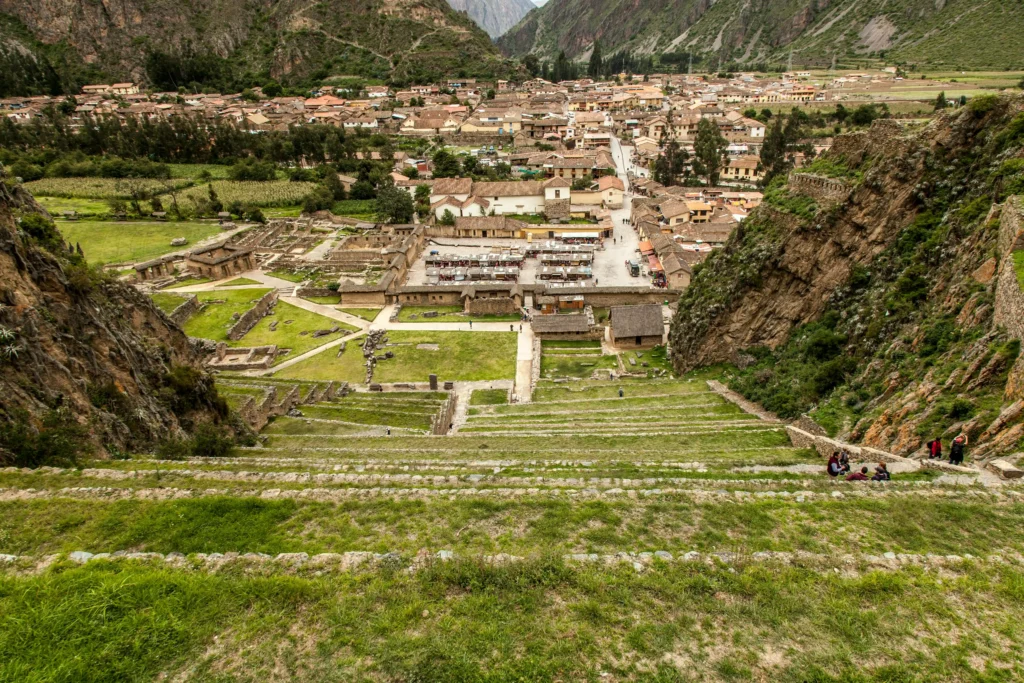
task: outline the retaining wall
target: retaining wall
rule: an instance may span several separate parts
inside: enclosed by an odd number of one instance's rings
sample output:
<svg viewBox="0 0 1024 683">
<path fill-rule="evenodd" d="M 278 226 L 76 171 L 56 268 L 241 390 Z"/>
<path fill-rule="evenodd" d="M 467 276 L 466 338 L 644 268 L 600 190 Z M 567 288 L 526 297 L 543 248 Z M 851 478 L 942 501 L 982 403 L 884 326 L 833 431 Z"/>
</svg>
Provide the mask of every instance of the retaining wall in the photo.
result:
<svg viewBox="0 0 1024 683">
<path fill-rule="evenodd" d="M 790 174 L 788 182 L 791 191 L 813 198 L 823 208 L 828 208 L 842 203 L 849 197 L 852 187 L 838 179 L 812 174 L 795 172 Z"/>
<path fill-rule="evenodd" d="M 1000 220 L 999 242 L 1000 264 L 996 286 L 994 319 L 996 324 L 1004 326 L 1009 334 L 1015 338 L 1024 341 L 1024 292 L 1017 278 L 1014 266 L 1013 251 L 1024 250 L 1024 202 L 1019 195 L 1008 199 L 1002 208 Z"/>
<path fill-rule="evenodd" d="M 447 397 L 440 407 L 438 413 L 433 416 L 431 420 L 431 433 L 434 435 L 446 435 L 449 430 L 449 425 L 453 423 L 457 402 L 457 396 L 453 390 Z"/>
<path fill-rule="evenodd" d="M 177 307 L 169 314 L 171 320 L 180 326 L 199 310 L 200 304 L 197 296 L 193 295 Z"/>
<path fill-rule="evenodd" d="M 262 318 L 266 316 L 278 299 L 278 293 L 275 289 L 266 294 L 250 309 L 243 314 L 241 316 L 228 331 L 227 336 L 229 340 L 235 341 L 240 339 L 252 329 Z"/>
</svg>

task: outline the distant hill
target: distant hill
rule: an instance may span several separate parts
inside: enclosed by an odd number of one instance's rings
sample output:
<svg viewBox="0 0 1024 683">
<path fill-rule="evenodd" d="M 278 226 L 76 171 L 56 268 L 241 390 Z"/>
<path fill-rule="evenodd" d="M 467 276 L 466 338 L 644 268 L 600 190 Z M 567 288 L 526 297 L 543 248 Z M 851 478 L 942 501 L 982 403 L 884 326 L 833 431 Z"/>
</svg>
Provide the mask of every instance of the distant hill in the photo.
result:
<svg viewBox="0 0 1024 683">
<path fill-rule="evenodd" d="M 883 55 L 891 60 L 955 68 L 1024 68 L 1024 43 L 1018 39 L 1024 27 L 1024 3 L 1003 0 L 645 0 L 551 0 L 499 39 L 498 44 L 506 54 L 520 56 L 531 52 L 550 59 L 563 49 L 570 58 L 587 58 L 595 40 L 600 40 L 605 55 L 624 48 L 639 54 L 694 53 L 694 64 L 712 67 L 732 61 L 753 64 L 760 62 L 785 63 L 791 50 L 796 64 L 829 66 L 834 58 L 840 61 Z"/>
<path fill-rule="evenodd" d="M 500 36 L 518 23 L 526 14 L 536 7 L 530 0 L 448 0 L 449 5 L 455 10 L 466 12 L 473 21 L 482 28 L 493 38 Z"/>
<path fill-rule="evenodd" d="M 229 91 L 273 79 L 299 84 L 339 74 L 411 82 L 425 82 L 449 76 L 491 77 L 507 73 L 513 67 L 502 59 L 486 34 L 465 15 L 451 9 L 444 0 L 331 0 L 315 3 L 298 0 L 213 0 L 201 3 L 182 3 L 171 0 L 125 0 L 109 4 L 80 0 L 55 0 L 43 3 L 0 0 L 0 71 L 8 77 L 0 80 L 1 95 L 75 91 L 88 80 L 133 80 L 165 89 L 194 84 Z"/>
</svg>

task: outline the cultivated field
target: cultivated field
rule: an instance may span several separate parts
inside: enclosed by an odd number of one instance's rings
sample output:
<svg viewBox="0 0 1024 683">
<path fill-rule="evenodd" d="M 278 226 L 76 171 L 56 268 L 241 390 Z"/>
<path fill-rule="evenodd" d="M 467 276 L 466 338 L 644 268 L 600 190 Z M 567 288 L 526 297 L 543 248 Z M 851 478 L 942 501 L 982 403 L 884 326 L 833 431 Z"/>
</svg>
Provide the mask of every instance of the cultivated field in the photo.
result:
<svg viewBox="0 0 1024 683">
<path fill-rule="evenodd" d="M 14 556 L 0 585 L 0 679 L 86 680 L 107 675 L 117 679 L 667 681 L 1018 680 L 1024 673 L 1018 653 L 1024 642 L 1019 606 L 1024 593 L 1019 487 L 992 489 L 928 472 L 898 475 L 889 483 L 830 481 L 815 453 L 791 447 L 781 425 L 746 414 L 708 389 L 701 375 L 678 380 L 541 382 L 531 404 L 507 405 L 504 390 L 474 391 L 454 437 L 424 435 L 445 394 L 420 392 L 361 393 L 300 406 L 301 417 L 278 417 L 264 431 L 265 443 L 221 459 L 104 461 L 84 470 L 0 471 L 0 551 Z M 315 383 L 222 376 L 220 390 L 235 405 L 273 389 L 311 395 Z M 161 555 L 71 560 L 69 552 L 106 553 L 124 550 Z M 58 555 L 47 573 L 36 568 L 47 554 Z"/>
</svg>

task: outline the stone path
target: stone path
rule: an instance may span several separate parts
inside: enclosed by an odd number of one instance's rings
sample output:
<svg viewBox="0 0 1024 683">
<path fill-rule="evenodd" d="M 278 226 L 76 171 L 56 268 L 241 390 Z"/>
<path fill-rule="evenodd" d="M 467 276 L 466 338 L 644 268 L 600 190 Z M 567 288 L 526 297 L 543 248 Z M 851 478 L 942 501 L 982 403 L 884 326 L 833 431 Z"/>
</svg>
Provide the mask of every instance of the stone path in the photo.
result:
<svg viewBox="0 0 1024 683">
<path fill-rule="evenodd" d="M 294 365 L 326 351 L 336 348 L 343 343 L 359 338 L 365 334 L 365 330 L 360 330 L 330 342 L 283 362 L 268 369 L 264 370 L 245 371 L 242 374 L 249 376 L 266 376 Z"/>
<path fill-rule="evenodd" d="M 339 310 L 332 305 L 319 304 L 302 298 L 291 296 L 281 296 L 280 300 L 310 312 L 316 313 L 325 317 L 354 326 L 365 332 L 372 324 L 361 318 Z"/>
</svg>

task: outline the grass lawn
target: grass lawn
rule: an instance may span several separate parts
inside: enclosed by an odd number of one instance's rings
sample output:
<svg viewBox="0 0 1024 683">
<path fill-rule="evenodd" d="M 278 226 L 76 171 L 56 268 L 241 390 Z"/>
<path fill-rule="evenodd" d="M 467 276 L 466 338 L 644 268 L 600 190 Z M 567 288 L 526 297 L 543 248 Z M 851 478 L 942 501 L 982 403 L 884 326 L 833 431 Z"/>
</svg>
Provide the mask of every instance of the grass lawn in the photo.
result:
<svg viewBox="0 0 1024 683">
<path fill-rule="evenodd" d="M 228 179 L 230 171 L 230 166 L 215 164 L 169 164 L 171 171 L 171 177 L 184 179 L 197 180 L 201 174 L 205 171 L 214 179 Z"/>
<path fill-rule="evenodd" d="M 233 323 L 232 316 L 235 312 L 241 314 L 253 306 L 270 289 L 244 289 L 246 290 L 201 292 L 197 294 L 199 300 L 205 304 L 198 313 L 192 316 L 183 326 L 186 333 L 190 336 L 220 341 L 227 341 L 227 331 Z"/>
<path fill-rule="evenodd" d="M 638 372 L 645 369 L 654 370 L 658 370 L 662 369 L 672 373 L 673 371 L 672 365 L 666 354 L 666 347 L 662 346 L 657 346 L 652 349 L 644 351 L 629 351 L 623 352 L 622 357 L 628 371 Z M 634 358 L 637 364 L 634 366 L 629 363 L 630 358 Z M 647 368 L 644 368 L 643 363 L 647 363 Z"/>
<path fill-rule="evenodd" d="M 268 273 L 270 276 L 296 283 L 300 283 L 308 279 L 308 271 L 300 271 L 296 272 L 283 270 L 275 270 Z"/>
<path fill-rule="evenodd" d="M 186 295 L 181 295 L 168 292 L 153 292 L 151 297 L 156 305 L 165 313 L 170 314 L 176 308 L 186 300 Z"/>
<path fill-rule="evenodd" d="M 191 277 L 184 280 L 175 283 L 174 287 L 184 287 L 207 283 L 212 281 L 207 277 Z"/>
<path fill-rule="evenodd" d="M 1022 290 L 1024 290 L 1024 250 L 1022 250 L 1013 252 L 1014 267 L 1018 282 Z"/>
<path fill-rule="evenodd" d="M 67 241 L 80 244 L 89 264 L 98 264 L 145 261 L 191 246 L 202 240 L 217 234 L 220 230 L 216 223 L 136 221 L 69 221 L 57 220 L 57 225 Z M 188 239 L 187 247 L 174 247 L 169 243 L 178 236 Z"/>
<path fill-rule="evenodd" d="M 53 216 L 59 218 L 66 211 L 74 211 L 81 217 L 92 217 L 97 218 L 109 216 L 110 208 L 106 201 L 93 199 L 49 197 L 41 196 L 35 199 Z"/>
<path fill-rule="evenodd" d="M 281 360 L 297 356 L 358 329 L 352 326 L 303 309 L 279 300 L 272 313 L 264 318 L 248 333 L 241 339 L 230 344 L 238 346 L 262 346 L 274 344 L 283 349 L 291 349 L 291 353 L 285 356 Z M 313 331 L 324 329 L 330 329 L 336 326 L 342 329 L 338 332 L 320 337 L 313 337 Z M 270 331 L 270 325 L 277 320 L 278 325 L 274 331 Z"/>
<path fill-rule="evenodd" d="M 230 287 L 239 286 L 244 286 L 261 285 L 262 283 L 258 281 L 247 278 L 242 277 L 240 278 L 236 278 L 218 286 L 226 286 Z"/>
<path fill-rule="evenodd" d="M 463 306 L 403 306 L 399 313 L 397 320 L 399 322 L 425 323 L 438 322 L 467 322 L 471 320 L 485 322 L 518 322 L 522 319 L 518 314 L 504 315 L 475 315 L 463 314 Z M 432 311 L 439 313 L 436 317 L 424 317 L 423 314 Z"/>
<path fill-rule="evenodd" d="M 339 356 L 340 347 L 328 349 L 310 358 L 275 373 L 274 377 L 280 379 L 290 379 L 324 381 L 344 381 L 352 384 L 365 382 L 365 363 L 360 345 L 361 339 L 355 339 L 346 343 L 345 351 Z"/>
<path fill-rule="evenodd" d="M 541 377 L 575 377 L 586 378 L 591 376 L 595 370 L 618 370 L 618 364 L 616 355 L 585 355 L 575 352 L 561 355 L 544 352 L 541 359 Z M 603 375 L 607 380 L 607 372 Z"/>
<path fill-rule="evenodd" d="M 516 334 L 508 332 L 433 332 L 389 331 L 387 351 L 392 351 L 396 357 L 377 363 L 373 379 L 378 382 L 397 382 L 426 381 L 431 373 L 437 374 L 440 380 L 459 380 L 463 381 L 503 379 L 513 379 L 515 375 L 517 344 Z M 417 349 L 419 344 L 437 344 L 438 350 Z"/>
<path fill-rule="evenodd" d="M 379 315 L 382 309 L 374 308 L 339 308 L 338 310 L 371 322 Z"/>
<path fill-rule="evenodd" d="M 507 404 L 508 398 L 508 390 L 504 389 L 479 389 L 474 391 L 471 395 L 470 405 L 502 405 Z"/>
<path fill-rule="evenodd" d="M 324 305 L 335 305 L 339 303 L 340 297 L 339 295 L 333 295 L 331 296 L 306 296 L 302 298 L 311 302 Z"/>
</svg>

